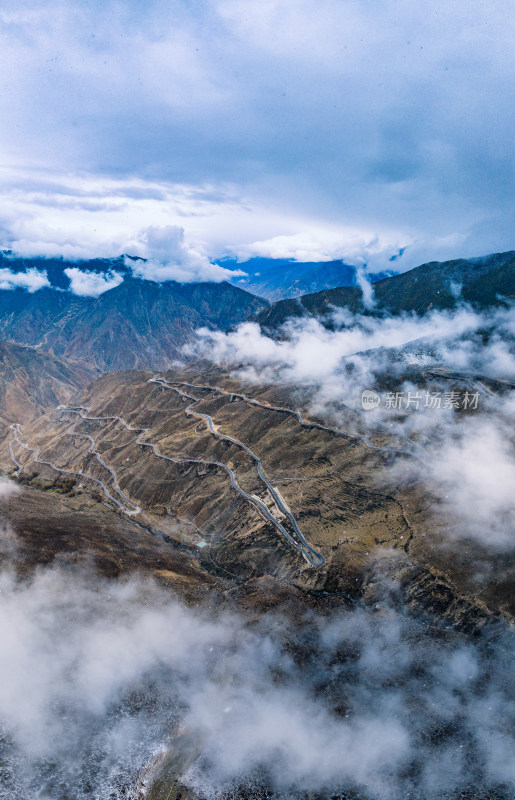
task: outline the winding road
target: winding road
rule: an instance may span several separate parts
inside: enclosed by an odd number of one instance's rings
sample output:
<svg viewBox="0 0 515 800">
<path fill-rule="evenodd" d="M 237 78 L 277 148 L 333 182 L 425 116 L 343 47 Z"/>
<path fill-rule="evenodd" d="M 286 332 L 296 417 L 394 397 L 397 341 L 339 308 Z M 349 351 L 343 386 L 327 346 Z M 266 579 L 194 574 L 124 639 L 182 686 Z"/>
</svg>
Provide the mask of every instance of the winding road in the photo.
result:
<svg viewBox="0 0 515 800">
<path fill-rule="evenodd" d="M 97 457 L 99 461 L 109 472 L 113 478 L 113 486 L 115 490 L 124 502 L 122 502 L 111 493 L 104 482 L 80 470 L 72 470 L 59 467 L 49 460 L 44 460 L 39 458 L 40 448 L 33 448 L 19 438 L 19 430 L 20 427 L 18 423 L 11 425 L 14 435 L 14 439 L 9 442 L 9 449 L 11 458 L 18 468 L 16 474 L 20 474 L 23 467 L 13 454 L 12 445 L 14 440 L 23 448 L 30 452 L 34 453 L 33 462 L 49 466 L 54 470 L 60 473 L 82 477 L 92 481 L 99 485 L 110 500 L 116 504 L 124 513 L 131 516 L 140 513 L 141 508 L 128 499 L 119 487 L 116 475 L 112 469 L 105 463 L 99 454 L 95 449 L 95 443 L 92 437 L 86 434 L 81 434 L 75 433 L 72 429 L 75 423 L 67 429 L 66 433 L 72 435 L 78 436 L 89 439 L 91 443 L 88 451 Z"/>
<path fill-rule="evenodd" d="M 305 558 L 314 566 L 322 566 L 325 562 L 323 556 L 313 549 L 302 534 L 294 517 L 286 506 L 278 492 L 272 485 L 263 470 L 262 462 L 259 456 L 250 449 L 247 445 L 231 436 L 223 434 L 216 430 L 212 418 L 209 414 L 192 410 L 192 406 L 197 402 L 201 402 L 202 398 L 195 397 L 170 384 L 162 378 L 154 377 L 148 381 L 162 386 L 175 392 L 184 399 L 193 401 L 184 409 L 187 415 L 205 420 L 211 433 L 222 441 L 226 441 L 244 450 L 256 464 L 259 477 L 269 491 L 276 505 L 290 522 L 298 540 L 292 537 L 284 527 L 270 512 L 264 503 L 255 496 L 247 493 L 235 483 L 234 474 L 227 466 L 223 465 L 226 470 L 231 473 L 231 479 L 234 487 L 250 501 L 257 505 L 265 513 L 267 517 L 291 544 L 301 551 Z"/>
<path fill-rule="evenodd" d="M 312 548 L 302 535 L 294 518 L 286 508 L 275 490 L 262 472 L 260 459 L 243 443 L 219 433 L 214 429 L 212 419 L 209 415 L 191 411 L 191 405 L 200 400 L 169 386 L 182 397 L 194 401 L 184 410 L 187 414 L 204 418 L 208 423 L 210 431 L 220 438 L 228 440 L 246 450 L 251 457 L 258 462 L 258 471 L 262 480 L 269 489 L 277 505 L 290 520 L 299 541 L 297 541 L 271 513 L 265 504 L 257 497 L 248 493 L 237 483 L 236 476 L 233 470 L 222 462 L 214 460 L 171 457 L 160 453 L 156 445 L 142 440 L 149 430 L 148 428 L 136 428 L 132 426 L 119 416 L 107 417 L 98 417 L 88 416 L 82 413 L 82 409 L 89 411 L 88 407 L 61 407 L 63 410 L 79 414 L 84 420 L 116 420 L 129 430 L 140 433 L 135 443 L 140 446 L 151 448 L 155 456 L 166 461 L 178 464 L 188 463 L 219 467 L 229 475 L 233 488 L 263 513 L 266 517 L 292 545 L 298 549 L 313 566 L 321 566 L 326 560 Z M 150 379 L 149 382 L 162 383 L 157 379 Z"/>
<path fill-rule="evenodd" d="M 233 488 L 250 503 L 257 508 L 293 547 L 297 549 L 312 566 L 321 567 L 325 562 L 324 557 L 312 547 L 301 532 L 296 520 L 278 491 L 271 483 L 265 472 L 260 457 L 244 443 L 231 436 L 220 432 L 208 413 L 194 410 L 193 406 L 205 399 L 190 394 L 179 387 L 187 387 L 199 390 L 208 390 L 222 396 L 237 398 L 266 410 L 291 415 L 306 429 L 319 429 L 337 436 L 343 436 L 362 441 L 368 447 L 375 450 L 414 455 L 413 448 L 424 449 L 404 436 L 412 449 L 408 450 L 374 445 L 366 435 L 351 432 L 305 419 L 299 411 L 261 401 L 241 393 L 224 390 L 216 386 L 194 384 L 182 381 L 169 382 L 157 375 L 149 379 L 147 383 L 152 383 L 174 392 L 189 403 L 185 409 L 185 414 L 205 421 L 211 434 L 222 441 L 230 443 L 243 450 L 256 464 L 259 478 L 269 492 L 277 508 L 289 522 L 292 530 L 288 530 L 271 512 L 267 506 L 260 498 L 245 491 L 238 483 L 234 471 L 221 461 L 198 458 L 181 458 L 162 454 L 154 443 L 144 440 L 151 429 L 131 426 L 122 416 L 93 416 L 88 413 L 90 409 L 84 406 L 59 406 L 58 410 L 77 415 L 84 421 L 115 421 L 127 430 L 138 434 L 135 444 L 152 450 L 155 457 L 176 464 L 192 464 L 210 466 L 222 469 L 229 477 Z M 94 482 L 101 487 L 107 497 L 130 517 L 141 513 L 141 507 L 129 499 L 120 487 L 116 473 L 104 460 L 96 448 L 95 440 L 90 434 L 77 433 L 74 429 L 76 422 L 67 428 L 66 434 L 87 439 L 90 444 L 88 450 L 109 473 L 112 479 L 112 490 L 101 480 L 85 473 L 81 470 L 75 471 L 59 467 L 52 462 L 40 458 L 40 448 L 33 448 L 19 438 L 19 424 L 11 426 L 15 436 L 9 443 L 10 456 L 20 475 L 23 467 L 14 455 L 12 446 L 15 441 L 23 448 L 34 453 L 34 462 L 46 465 L 63 474 L 80 476 Z"/>
<path fill-rule="evenodd" d="M 192 411 L 190 406 L 200 400 L 171 386 L 164 386 L 175 391 L 182 397 L 192 400 L 185 413 L 205 419 L 208 423 L 210 431 L 216 436 L 229 441 L 244 449 L 257 463 L 259 476 L 269 490 L 277 506 L 291 522 L 295 535 L 293 536 L 258 497 L 247 492 L 238 484 L 234 471 L 221 461 L 195 458 L 179 458 L 161 454 L 154 443 L 143 441 L 150 428 L 140 428 L 132 426 L 120 416 L 93 416 L 88 414 L 90 408 L 83 406 L 58 406 L 62 412 L 77 414 L 81 419 L 88 421 L 116 421 L 128 430 L 139 434 L 134 444 L 150 448 L 156 457 L 175 464 L 183 464 L 187 463 L 219 467 L 227 473 L 234 489 L 261 512 L 287 540 L 291 545 L 297 549 L 312 566 L 322 566 L 326 560 L 310 546 L 303 536 L 292 514 L 285 506 L 277 492 L 263 473 L 260 459 L 243 443 L 219 433 L 214 428 L 213 421 L 210 415 Z M 17 467 L 17 475 L 24 468 L 15 457 L 12 448 L 13 440 L 25 449 L 34 453 L 33 461 L 47 465 L 58 472 L 71 475 L 78 475 L 93 481 L 101 487 L 108 498 L 112 501 L 125 513 L 131 516 L 140 513 L 141 507 L 130 501 L 120 488 L 116 474 L 112 468 L 108 466 L 97 451 L 94 439 L 88 434 L 79 434 L 72 429 L 78 423 L 74 423 L 66 430 L 66 434 L 87 438 L 90 442 L 89 452 L 95 455 L 98 460 L 109 472 L 113 479 L 113 487 L 124 502 L 120 501 L 107 487 L 104 482 L 83 472 L 60 468 L 51 461 L 40 459 L 40 448 L 33 448 L 19 439 L 19 424 L 11 426 L 15 438 L 9 442 L 10 457 Z M 150 382 L 161 383 L 160 379 L 151 379 Z"/>
<path fill-rule="evenodd" d="M 458 371 L 446 366 L 439 366 L 426 369 L 426 374 L 451 379 L 457 379 L 468 383 L 473 387 L 478 388 L 480 393 L 487 396 L 498 399 L 499 395 L 483 382 L 489 378 L 486 376 L 464 371 Z M 511 380 L 500 378 L 491 379 L 498 383 L 502 383 L 512 389 L 515 389 L 515 385 Z"/>
<path fill-rule="evenodd" d="M 167 382 L 172 389 L 174 384 L 180 386 L 186 386 L 197 389 L 214 391 L 221 395 L 238 398 L 250 404 L 269 410 L 291 415 L 297 419 L 301 426 L 307 429 L 317 429 L 326 431 L 338 436 L 348 437 L 361 441 L 368 447 L 375 450 L 402 454 L 417 455 L 413 450 L 403 450 L 391 447 L 374 445 L 366 435 L 356 433 L 304 419 L 301 413 L 297 410 L 268 403 L 257 400 L 241 393 L 228 391 L 211 385 L 198 385 L 180 381 Z M 395 435 L 405 440 L 413 449 L 426 452 L 424 448 L 401 433 L 396 432 Z M 148 382 L 158 382 L 164 379 L 154 377 Z M 388 435 L 392 436 L 391 431 L 387 431 Z M 191 396 L 184 394 L 185 398 Z"/>
</svg>

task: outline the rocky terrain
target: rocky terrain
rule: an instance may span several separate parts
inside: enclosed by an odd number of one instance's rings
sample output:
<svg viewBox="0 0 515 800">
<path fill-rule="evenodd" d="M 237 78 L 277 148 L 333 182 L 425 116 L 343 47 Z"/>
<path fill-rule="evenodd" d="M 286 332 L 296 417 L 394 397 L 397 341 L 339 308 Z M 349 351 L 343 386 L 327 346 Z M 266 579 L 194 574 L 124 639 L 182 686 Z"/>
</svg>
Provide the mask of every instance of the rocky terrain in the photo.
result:
<svg viewBox="0 0 515 800">
<path fill-rule="evenodd" d="M 16 421 L 27 421 L 62 402 L 68 401 L 82 387 L 89 383 L 97 374 L 95 370 L 82 363 L 73 363 L 44 353 L 39 350 L 0 341 L 0 422 L 4 428 Z"/>
<path fill-rule="evenodd" d="M 54 501 L 95 510 L 95 500 L 104 517 L 109 506 L 118 527 L 121 519 L 148 547 L 153 538 L 164 539 L 196 562 L 211 578 L 231 579 L 238 585 L 267 575 L 312 596 L 332 595 L 353 600 L 362 595 L 372 563 L 385 551 L 397 555 L 388 568 L 401 577 L 413 605 L 436 610 L 453 624 L 467 628 L 481 626 L 490 615 L 513 614 L 509 566 L 500 557 L 478 587 L 463 549 L 442 552 L 439 543 L 449 519 L 432 506 L 416 484 L 385 489 L 380 478 L 391 465 L 416 457 L 404 441 L 381 431 L 363 436 L 352 416 L 341 432 L 300 423 L 295 416 L 269 407 L 295 408 L 292 394 L 276 387 L 241 387 L 220 370 L 191 368 L 162 374 L 167 383 L 192 397 L 195 411 L 211 415 L 216 431 L 243 443 L 261 458 L 263 470 L 314 551 L 322 556 L 323 564 L 313 566 L 299 547 L 287 539 L 257 505 L 236 491 L 224 466 L 232 470 L 240 487 L 252 497 L 260 499 L 296 539 L 287 518 L 259 476 L 256 463 L 241 446 L 222 440 L 210 431 L 205 421 L 185 412 L 191 400 L 163 384 L 152 382 L 153 373 L 127 372 L 102 376 L 76 397 L 69 408 L 60 406 L 21 427 L 18 439 L 10 428 L 2 444 L 2 466 L 26 486 L 23 491 L 36 497 L 35 488 Z M 36 449 L 38 459 L 72 472 L 62 474 L 47 464 L 34 462 Z M 89 550 L 87 538 L 75 548 Z M 162 573 L 161 563 L 152 571 Z M 134 522 L 144 527 L 134 531 Z"/>
</svg>

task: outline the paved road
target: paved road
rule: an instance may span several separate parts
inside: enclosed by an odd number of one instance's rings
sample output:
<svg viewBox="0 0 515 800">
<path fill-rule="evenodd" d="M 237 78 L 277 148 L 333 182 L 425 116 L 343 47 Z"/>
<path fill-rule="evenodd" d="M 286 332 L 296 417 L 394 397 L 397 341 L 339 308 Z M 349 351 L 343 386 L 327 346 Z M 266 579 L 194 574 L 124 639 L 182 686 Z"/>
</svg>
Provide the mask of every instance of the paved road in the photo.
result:
<svg viewBox="0 0 515 800">
<path fill-rule="evenodd" d="M 196 416 L 200 416 L 207 420 L 213 433 L 221 438 L 225 438 L 242 447 L 258 462 L 258 470 L 263 481 L 268 487 L 278 506 L 292 522 L 298 540 L 276 519 L 264 503 L 257 497 L 248 493 L 238 484 L 234 471 L 222 462 L 198 458 L 181 458 L 169 456 L 160 453 L 156 445 L 143 440 L 149 432 L 148 428 L 133 427 L 120 416 L 93 416 L 87 413 L 90 408 L 82 406 L 66 406 L 62 405 L 57 408 L 64 412 L 76 414 L 85 421 L 116 421 L 129 431 L 138 433 L 136 445 L 150 448 L 156 457 L 175 464 L 192 464 L 214 466 L 225 471 L 229 478 L 234 489 L 262 512 L 269 522 L 314 566 L 321 566 L 325 560 L 304 539 L 295 520 L 286 508 L 262 471 L 259 458 L 245 445 L 230 437 L 225 437 L 214 430 L 212 421 L 209 415 L 202 414 L 186 409 L 186 413 Z M 113 469 L 107 465 L 96 450 L 95 440 L 89 434 L 79 434 L 74 431 L 75 422 L 65 433 L 86 438 L 91 442 L 89 451 L 95 454 L 100 462 L 112 475 L 114 488 L 117 492 L 130 507 L 124 507 L 109 491 L 103 482 L 94 478 L 90 478 L 101 486 L 108 497 L 128 514 L 133 515 L 140 512 L 141 508 L 128 499 L 119 487 L 117 476 Z M 77 472 L 60 468 L 48 461 L 44 461 L 39 458 L 40 448 L 32 448 L 18 439 L 19 425 L 15 432 L 15 439 L 23 447 L 35 453 L 34 461 L 45 464 L 60 472 L 90 477 L 81 471 Z M 21 472 L 22 465 L 16 460 L 12 451 L 12 441 L 10 447 L 11 458 Z M 198 403 L 198 399 L 170 387 L 186 398 Z"/>
<path fill-rule="evenodd" d="M 185 386 L 198 389 L 210 390 L 222 395 L 230 397 L 236 397 L 243 400 L 248 403 L 265 409 L 294 416 L 301 425 L 308 429 L 320 429 L 331 433 L 336 436 L 353 438 L 362 442 L 371 449 L 388 452 L 393 452 L 402 454 L 417 455 L 417 451 L 421 451 L 426 452 L 425 449 L 401 433 L 392 434 L 390 430 L 385 432 L 390 436 L 394 435 L 405 440 L 410 446 L 410 450 L 402 450 L 398 448 L 374 445 L 366 435 L 356 433 L 304 419 L 301 413 L 297 410 L 260 401 L 240 393 L 227 391 L 211 385 L 198 385 L 180 381 L 175 382 L 167 382 L 172 385 Z M 155 378 L 150 381 L 156 381 Z"/>
<path fill-rule="evenodd" d="M 488 380 L 488 376 L 478 375 L 472 372 L 454 370 L 447 366 L 429 367 L 425 373 L 429 375 L 433 374 L 439 377 L 451 379 L 455 379 L 467 382 L 474 387 L 478 388 L 481 394 L 487 395 L 494 398 L 499 398 L 500 396 L 482 381 Z M 501 383 L 505 384 L 512 389 L 515 388 L 515 384 L 507 379 L 495 378 L 495 383 Z"/>
<path fill-rule="evenodd" d="M 295 533 L 294 538 L 286 529 L 270 512 L 264 503 L 256 497 L 247 493 L 236 484 L 233 472 L 226 465 L 222 466 L 230 473 L 233 486 L 251 502 L 258 506 L 267 517 L 289 542 L 301 552 L 309 563 L 315 566 L 322 566 L 325 562 L 323 556 L 313 549 L 302 534 L 294 517 L 286 506 L 276 490 L 272 485 L 264 472 L 261 460 L 248 446 L 233 437 L 223 434 L 216 430 L 212 418 L 209 414 L 192 410 L 193 405 L 203 399 L 189 394 L 158 377 L 150 378 L 148 383 L 155 383 L 175 392 L 182 398 L 193 401 L 184 409 L 187 415 L 203 419 L 207 422 L 210 432 L 219 439 L 226 441 L 244 450 L 256 464 L 259 477 L 268 489 L 277 506 L 290 522 Z M 212 462 L 220 465 L 222 462 Z"/>
<path fill-rule="evenodd" d="M 113 502 L 125 513 L 131 516 L 140 513 L 141 508 L 128 499 L 125 495 L 119 488 L 115 473 L 103 460 L 94 448 L 95 444 L 93 439 L 87 435 L 83 434 L 76 434 L 71 430 L 72 426 L 66 431 L 66 433 L 87 438 L 91 441 L 89 452 L 95 455 L 99 461 L 110 473 L 113 477 L 113 484 L 116 491 L 123 500 L 125 504 L 112 494 L 104 482 L 99 479 L 93 477 L 81 470 L 76 471 L 59 467 L 49 460 L 44 460 L 39 458 L 40 448 L 33 448 L 19 438 L 19 424 L 11 425 L 14 435 L 14 439 L 20 446 L 29 451 L 34 453 L 33 462 L 49 466 L 57 472 L 69 475 L 79 476 L 92 481 L 99 485 L 109 499 Z M 23 467 L 20 463 L 14 456 L 12 449 L 13 440 L 10 441 L 9 446 L 11 458 L 18 468 L 17 474 L 21 473 Z"/>
<path fill-rule="evenodd" d="M 161 454 L 156 445 L 144 440 L 150 429 L 131 426 L 120 416 L 93 416 L 87 413 L 90 408 L 82 406 L 58 406 L 59 410 L 76 414 L 86 421 L 116 421 L 129 431 L 139 433 L 135 444 L 151 449 L 155 457 L 176 464 L 193 464 L 211 466 L 222 469 L 229 476 L 233 488 L 265 516 L 293 547 L 299 550 L 311 566 L 322 566 L 325 562 L 323 556 L 311 547 L 300 530 L 296 520 L 266 475 L 260 457 L 244 443 L 217 430 L 210 414 L 193 410 L 192 406 L 204 399 L 184 392 L 179 386 L 186 386 L 194 389 L 207 390 L 229 397 L 236 397 L 250 404 L 269 410 L 294 416 L 304 428 L 324 430 L 334 435 L 358 439 L 371 449 L 407 453 L 412 451 L 374 445 L 366 436 L 304 419 L 301 413 L 297 410 L 260 401 L 241 393 L 231 392 L 212 385 L 200 385 L 183 382 L 169 382 L 156 375 L 147 381 L 173 391 L 186 400 L 191 401 L 185 409 L 186 414 L 203 420 L 207 423 L 209 431 L 216 437 L 232 444 L 245 451 L 256 464 L 259 477 L 270 493 L 277 507 L 290 522 L 294 535 L 272 514 L 267 506 L 257 496 L 249 494 L 238 484 L 234 471 L 222 462 L 198 458 L 179 458 Z M 91 435 L 74 432 L 74 423 L 66 430 L 67 434 L 85 438 L 90 442 L 89 451 L 110 474 L 117 497 L 108 489 L 104 482 L 81 471 L 74 471 L 58 467 L 52 462 L 39 459 L 40 448 L 33 448 L 19 439 L 19 425 L 11 426 L 14 432 L 14 438 L 9 444 L 10 455 L 17 468 L 18 475 L 24 468 L 14 456 L 12 445 L 14 440 L 22 447 L 34 453 L 34 462 L 48 465 L 59 473 L 81 476 L 98 484 L 109 499 L 128 515 L 132 516 L 141 513 L 141 507 L 129 499 L 120 488 L 116 473 L 104 460 L 96 448 L 96 442 Z M 419 446 L 404 436 L 412 448 Z"/>
</svg>

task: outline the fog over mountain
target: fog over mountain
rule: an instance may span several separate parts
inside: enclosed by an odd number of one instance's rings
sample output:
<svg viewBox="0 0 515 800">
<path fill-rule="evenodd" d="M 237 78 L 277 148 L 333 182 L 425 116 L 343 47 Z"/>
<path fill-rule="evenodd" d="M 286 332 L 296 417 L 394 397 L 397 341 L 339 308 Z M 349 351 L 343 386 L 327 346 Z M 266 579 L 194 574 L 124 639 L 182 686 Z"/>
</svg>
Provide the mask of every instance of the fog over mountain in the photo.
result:
<svg viewBox="0 0 515 800">
<path fill-rule="evenodd" d="M 454 311 L 432 311 L 420 316 L 406 313 L 392 317 L 353 314 L 344 308 L 334 307 L 325 318 L 302 317 L 289 319 L 272 339 L 255 322 L 246 322 L 227 333 L 199 330 L 197 345 L 186 345 L 186 352 L 209 357 L 248 383 L 290 385 L 304 391 L 303 401 L 317 418 L 329 418 L 342 427 L 369 425 L 371 429 L 384 424 L 390 432 L 413 438 L 421 446 L 420 458 L 388 478 L 394 482 L 417 475 L 460 521 L 449 536 L 476 537 L 487 546 L 513 547 L 515 458 L 513 437 L 515 404 L 510 390 L 515 390 L 515 314 L 513 304 L 480 313 L 463 303 Z M 429 388 L 440 392 L 441 399 L 456 385 L 481 392 L 478 415 L 466 415 L 457 420 L 453 404 L 430 408 L 421 391 L 421 375 L 433 376 Z M 363 415 L 360 398 L 365 389 L 382 391 L 381 406 Z M 404 414 L 401 407 L 384 407 L 388 392 L 419 397 Z M 503 381 L 508 394 L 501 399 L 480 383 L 481 378 Z M 349 417 L 348 410 L 361 412 L 356 420 Z M 451 380 L 444 382 L 447 371 Z"/>
<path fill-rule="evenodd" d="M 513 2 L 372 0 L 87 0 L 0 0 L 0 800 L 514 800 L 515 646 L 515 226 Z"/>
<path fill-rule="evenodd" d="M 126 292 L 127 309 L 141 291 L 139 309 L 149 310 L 149 287 L 160 304 L 168 296 L 199 303 L 205 315 L 209 295 L 220 324 L 199 328 L 177 354 L 195 360 L 158 374 L 134 372 L 107 375 L 83 390 L 71 406 L 54 407 L 23 427 L 22 437 L 7 428 L 3 452 L 18 483 L 4 481 L 0 614 L 5 645 L 0 656 L 1 789 L 7 796 L 115 800 L 186 796 L 195 799 L 331 797 L 374 800 L 509 799 L 514 793 L 512 660 L 510 565 L 513 553 L 515 454 L 515 313 L 507 295 L 484 309 L 467 304 L 456 293 L 454 307 L 390 314 L 374 305 L 360 313 L 326 303 L 324 314 L 295 316 L 271 332 L 253 320 L 222 327 L 221 292 L 256 299 L 228 284 L 158 283 L 125 276 L 121 284 L 92 299 L 53 289 L 4 291 L 7 297 L 44 298 L 46 294 L 95 309 Z M 271 545 L 262 539 L 263 517 L 250 518 L 221 492 L 218 471 L 227 462 L 235 482 L 244 481 L 248 499 L 260 500 L 243 458 L 254 453 L 253 435 L 269 471 L 306 532 L 310 513 L 322 526 L 310 530 L 310 542 L 325 555 L 317 566 L 306 564 L 267 524 Z M 345 457 L 358 443 L 367 451 L 356 466 L 338 470 L 345 490 L 337 517 L 309 485 L 311 472 L 321 473 L 323 494 L 332 491 L 334 452 Z M 311 424 L 338 434 L 335 452 L 326 444 L 314 452 Z M 284 418 L 285 402 L 302 410 L 306 439 Z M 48 509 L 32 546 L 34 520 L 27 521 L 25 503 Z M 300 495 L 292 493 L 298 444 L 306 451 Z M 384 518 L 388 539 L 378 517 L 363 521 L 380 497 L 390 504 Z M 112 494 L 98 494 L 108 479 L 127 505 L 113 509 Z M 279 402 L 277 419 L 243 416 L 245 403 L 268 416 Z M 220 447 L 231 430 L 230 448 L 241 439 L 249 443 L 244 455 Z M 378 405 L 369 411 L 362 407 L 363 390 L 377 392 Z M 387 405 L 387 396 L 418 397 L 410 407 Z M 162 475 L 154 461 L 163 457 L 183 463 Z M 141 451 L 160 436 L 151 467 Z M 431 516 L 414 523 L 416 496 Z M 62 464 L 82 482 L 54 479 Z M 73 547 L 72 528 L 87 539 L 86 550 Z M 85 338 L 92 353 L 105 353 L 92 333 Z M 432 394 L 455 401 L 432 406 L 425 399 Z M 114 535 L 104 515 L 114 515 L 122 537 Z M 453 578 L 442 578 L 439 564 L 448 561 Z M 96 492 L 88 500 L 87 477 L 96 479 Z M 220 414 L 207 430 L 199 417 Z M 100 312 L 92 332 L 111 316 Z M 34 496 L 47 493 L 46 507 Z"/>
<path fill-rule="evenodd" d="M 241 262 L 224 260 L 222 264 L 226 267 L 240 269 L 245 275 L 231 279 L 234 284 L 274 302 L 289 297 L 295 297 L 339 286 L 356 286 L 359 280 L 359 268 L 344 263 L 340 260 L 318 262 L 286 261 L 278 259 L 253 258 L 247 261 Z M 366 278 L 371 281 L 380 280 L 393 272 L 394 270 L 372 274 Z"/>
<path fill-rule="evenodd" d="M 515 785 L 510 756 L 513 715 L 508 683 L 514 651 L 511 637 L 495 635 L 475 644 L 434 639 L 425 625 L 410 618 L 386 596 L 374 612 L 359 609 L 325 617 L 308 617 L 293 627 L 279 615 L 257 624 L 230 612 L 214 617 L 207 609 L 189 609 L 151 583 L 136 579 L 114 584 L 77 571 L 56 568 L 39 571 L 29 583 L 19 583 L 7 569 L 1 575 L 0 613 L 5 646 L 0 657 L 0 713 L 5 750 L 2 766 L 3 790 L 23 800 L 34 797 L 136 797 L 129 789 L 148 758 L 162 747 L 171 729 L 179 725 L 190 748 L 202 748 L 203 756 L 185 778 L 200 797 L 239 796 L 237 786 L 245 780 L 260 797 L 259 777 L 264 775 L 280 796 L 285 788 L 299 798 L 320 790 L 337 792 L 342 783 L 371 798 L 439 797 L 474 783 L 476 789 L 506 799 Z M 325 699 L 340 705 L 336 715 Z"/>
<path fill-rule="evenodd" d="M 347 285 L 303 296 L 298 302 L 292 299 L 276 302 L 257 317 L 261 325 L 273 329 L 292 317 L 307 316 L 330 317 L 332 309 L 341 307 L 355 313 L 369 312 L 391 314 L 406 312 L 426 313 L 432 309 L 452 309 L 465 302 L 480 308 L 498 305 L 515 298 L 515 253 L 510 251 L 471 259 L 457 259 L 446 262 L 428 262 L 402 274 L 382 278 L 373 283 L 363 268 L 356 271 L 354 285 Z"/>
</svg>

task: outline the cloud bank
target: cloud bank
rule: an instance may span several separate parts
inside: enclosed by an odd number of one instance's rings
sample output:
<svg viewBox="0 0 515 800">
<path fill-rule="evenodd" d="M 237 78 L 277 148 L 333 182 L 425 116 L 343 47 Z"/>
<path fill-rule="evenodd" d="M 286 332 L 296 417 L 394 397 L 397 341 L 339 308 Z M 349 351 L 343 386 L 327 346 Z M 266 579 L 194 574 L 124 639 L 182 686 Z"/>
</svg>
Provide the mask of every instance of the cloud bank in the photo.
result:
<svg viewBox="0 0 515 800">
<path fill-rule="evenodd" d="M 0 613 L 4 642 L 0 655 L 0 719 L 3 755 L 2 790 L 22 800 L 38 796 L 55 798 L 128 797 L 142 770 L 168 745 L 175 731 L 186 733 L 195 763 L 185 779 L 199 797 L 208 798 L 223 790 L 236 797 L 241 782 L 307 798 L 309 792 L 357 791 L 368 800 L 398 800 L 409 795 L 430 800 L 455 796 L 469 787 L 507 797 L 515 782 L 511 761 L 513 705 L 509 699 L 507 682 L 513 658 L 513 642 L 507 635 L 476 641 L 435 637 L 432 629 L 391 607 L 386 597 L 375 612 L 364 608 L 338 612 L 326 618 L 310 614 L 299 626 L 273 615 L 254 625 L 229 612 L 218 614 L 187 608 L 150 582 L 133 579 L 124 582 L 102 581 L 86 573 L 45 567 L 23 583 L 4 570 L 1 574 Z"/>
<path fill-rule="evenodd" d="M 71 267 L 64 270 L 65 274 L 70 280 L 70 291 L 74 294 L 80 296 L 96 297 L 105 292 L 119 285 L 123 280 L 123 276 L 115 271 L 110 271 L 104 274 Z"/>
<path fill-rule="evenodd" d="M 42 288 L 50 286 L 48 277 L 45 271 L 32 268 L 24 272 L 14 272 L 7 268 L 0 268 L 0 290 L 11 290 L 17 288 L 21 288 L 27 290 L 30 294 Z"/>
<path fill-rule="evenodd" d="M 148 260 L 139 260 L 127 259 L 126 263 L 131 269 L 134 276 L 157 282 L 169 281 L 171 280 L 183 283 L 200 282 L 219 282 L 246 274 L 241 270 L 229 270 L 218 265 L 212 264 L 206 256 L 185 243 L 183 228 L 176 226 L 158 227 L 152 226 L 140 233 L 135 249 L 135 254 Z"/>
<path fill-rule="evenodd" d="M 45 4 L 24 0 L 15 9 L 1 9 L 0 62 L 3 84 L 0 100 L 0 147 L 4 163 L 14 165 L 17 212 L 29 212 L 44 181 L 60 175 L 125 182 L 128 189 L 110 200 L 107 214 L 103 198 L 70 197 L 64 205 L 71 222 L 64 237 L 68 252 L 85 248 L 85 229 L 94 244 L 102 226 L 104 242 L 112 241 L 126 205 L 132 208 L 125 228 L 127 239 L 149 224 L 180 224 L 181 209 L 155 193 L 155 184 L 187 186 L 190 199 L 200 190 L 187 233 L 213 257 L 228 246 L 259 254 L 253 243 L 282 248 L 282 237 L 311 237 L 325 253 L 343 231 L 354 231 L 357 240 L 365 230 L 362 259 L 374 237 L 408 248 L 398 265 L 414 266 L 430 257 L 473 255 L 513 248 L 513 184 L 512 151 L 513 109 L 505 98 L 515 76 L 512 56 L 513 16 L 509 0 L 487 5 L 477 0 L 451 3 L 433 0 L 430 7 L 393 0 L 380 4 L 303 0 L 238 3 L 233 0 L 210 0 L 198 8 L 182 0 L 171 5 L 163 0 L 94 3 L 79 7 L 70 0 L 57 0 L 50 15 Z M 38 215 L 22 231 L 8 202 L 0 210 L 9 239 L 26 243 L 52 243 L 52 236 L 43 236 Z M 58 190 L 36 204 L 50 227 L 58 229 L 64 198 Z M 144 222 L 134 220 L 134 180 L 149 183 Z M 206 194 L 225 207 L 203 221 Z M 292 241 L 290 253 L 315 250 Z M 92 224 L 83 229 L 76 221 L 87 216 Z M 162 221 L 150 219 L 156 204 Z M 27 186 L 22 171 L 32 174 Z"/>
</svg>

